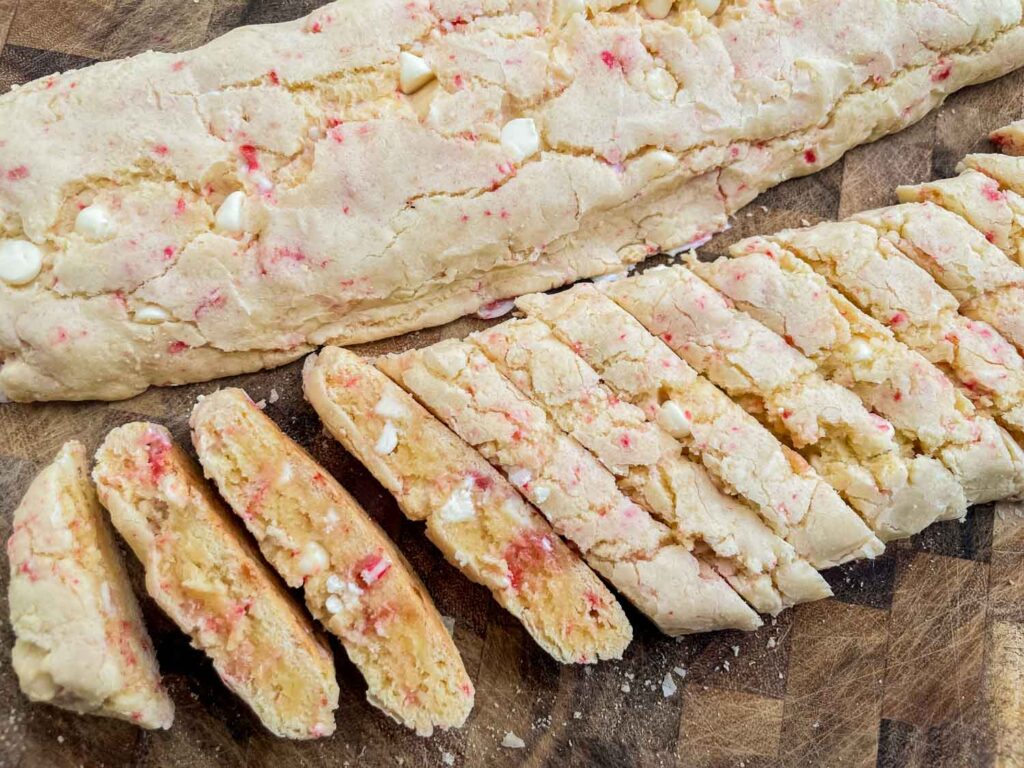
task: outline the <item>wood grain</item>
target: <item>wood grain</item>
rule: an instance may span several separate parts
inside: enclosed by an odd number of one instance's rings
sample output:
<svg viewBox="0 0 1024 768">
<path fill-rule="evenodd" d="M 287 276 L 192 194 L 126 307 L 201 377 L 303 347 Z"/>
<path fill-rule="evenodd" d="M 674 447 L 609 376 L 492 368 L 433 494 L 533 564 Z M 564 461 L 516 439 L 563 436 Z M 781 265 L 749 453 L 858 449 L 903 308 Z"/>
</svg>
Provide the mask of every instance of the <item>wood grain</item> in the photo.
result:
<svg viewBox="0 0 1024 768">
<path fill-rule="evenodd" d="M 518 624 L 441 559 L 417 526 L 404 520 L 389 495 L 324 432 L 301 394 L 298 363 L 275 371 L 170 390 L 154 390 L 126 402 L 0 406 L 0 537 L 9 535 L 11 512 L 32 477 L 68 438 L 77 437 L 93 451 L 109 428 L 137 418 L 160 420 L 187 446 L 187 415 L 196 396 L 228 383 L 244 387 L 257 400 L 279 394 L 266 412 L 349 488 L 395 540 L 429 587 L 442 613 L 455 619 L 455 638 L 478 689 L 477 706 L 466 729 L 422 741 L 386 719 L 364 701 L 364 686 L 336 643 L 342 693 L 337 735 L 321 742 L 296 744 L 273 739 L 223 687 L 207 662 L 148 600 L 143 606 L 178 713 L 169 733 L 144 733 L 128 725 L 28 704 L 19 692 L 8 660 L 13 639 L 5 621 L 0 629 L 0 766 L 60 768 L 67 766 L 380 766 L 758 766 L 1020 766 L 1024 757 L 1024 512 L 1012 503 L 976 509 L 965 524 L 944 523 L 893 547 L 877 561 L 853 564 L 827 573 L 837 597 L 788 612 L 752 634 L 719 633 L 671 641 L 632 611 L 637 636 L 624 661 L 592 668 L 561 668 L 538 650 Z M 175 50 L 191 47 L 241 24 L 278 21 L 300 16 L 320 3 L 315 0 L 0 0 L 0 87 L 148 48 Z M 735 218 L 732 230 L 712 240 L 704 252 L 717 256 L 740 237 L 839 216 L 893 201 L 892 186 L 950 174 L 963 153 L 986 149 L 986 132 L 1024 114 L 1024 72 L 957 95 L 943 108 L 901 134 L 855 150 L 833 167 L 774 189 Z M 369 352 L 410 348 L 482 327 L 482 321 L 468 320 L 367 347 Z M 508 730 L 525 739 L 526 749 L 512 751 L 499 745 Z M 0 569 L 0 613 L 6 615 L 6 567 Z M 666 673 L 679 689 L 670 697 L 662 689 Z M 139 569 L 129 558 L 134 584 L 141 595 Z"/>
</svg>

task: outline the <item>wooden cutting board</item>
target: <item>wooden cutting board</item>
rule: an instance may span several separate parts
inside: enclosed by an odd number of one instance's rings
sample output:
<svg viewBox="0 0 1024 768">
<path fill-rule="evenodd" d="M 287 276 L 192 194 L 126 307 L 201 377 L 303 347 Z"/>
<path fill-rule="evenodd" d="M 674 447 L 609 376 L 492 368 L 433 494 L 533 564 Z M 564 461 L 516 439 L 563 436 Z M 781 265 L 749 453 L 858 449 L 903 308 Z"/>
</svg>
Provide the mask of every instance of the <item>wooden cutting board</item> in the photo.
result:
<svg viewBox="0 0 1024 768">
<path fill-rule="evenodd" d="M 424 579 L 441 612 L 455 619 L 455 638 L 477 685 L 477 705 L 466 728 L 423 741 L 396 725 L 365 703 L 361 679 L 335 643 L 342 689 L 336 736 L 313 743 L 292 743 L 271 738 L 218 680 L 207 662 L 148 600 L 143 608 L 178 714 L 171 732 L 148 733 L 115 721 L 75 716 L 24 700 L 8 662 L 13 638 L 5 621 L 0 632 L 0 766 L 67 766 L 504 766 L 957 766 L 1024 765 L 1024 509 L 1008 504 L 973 509 L 967 523 L 945 523 L 889 548 L 883 557 L 828 572 L 836 598 L 788 611 L 755 634 L 717 633 L 673 641 L 631 610 L 637 636 L 624 661 L 590 668 L 560 667 L 535 648 L 523 630 L 489 596 L 450 567 L 360 465 L 327 436 L 301 395 L 299 363 L 276 371 L 176 389 L 154 390 L 127 402 L 0 406 L 0 536 L 9 536 L 11 512 L 32 477 L 68 438 L 82 439 L 91 451 L 116 424 L 141 418 L 163 422 L 187 446 L 187 416 L 196 396 L 224 384 L 243 386 L 256 400 L 267 398 L 267 412 L 341 480 L 393 537 Z M 238 25 L 296 18 L 320 4 L 314 0 L 0 0 L 0 87 L 146 49 L 179 50 L 193 47 Z M 942 109 L 901 134 L 852 152 L 829 170 L 780 186 L 736 217 L 733 228 L 703 249 L 713 256 L 742 236 L 839 216 L 892 201 L 893 185 L 950 175 L 963 153 L 987 150 L 986 132 L 1024 114 L 1024 72 L 957 95 Z M 407 348 L 468 331 L 484 323 L 468 320 L 368 347 L 373 352 Z M 508 731 L 524 739 L 526 748 L 512 751 L 499 745 Z M 7 564 L 0 567 L 0 612 L 6 617 Z M 142 594 L 139 568 L 129 559 L 137 591 Z"/>
</svg>

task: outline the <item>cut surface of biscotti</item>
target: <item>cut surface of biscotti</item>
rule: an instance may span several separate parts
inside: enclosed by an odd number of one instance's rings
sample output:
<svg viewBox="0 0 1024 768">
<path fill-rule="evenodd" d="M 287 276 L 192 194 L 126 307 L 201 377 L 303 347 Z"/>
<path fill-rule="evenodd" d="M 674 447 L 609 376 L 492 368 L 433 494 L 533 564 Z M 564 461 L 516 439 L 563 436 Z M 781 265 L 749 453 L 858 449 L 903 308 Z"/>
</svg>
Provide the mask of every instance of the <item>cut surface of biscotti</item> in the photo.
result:
<svg viewBox="0 0 1024 768">
<path fill-rule="evenodd" d="M 453 565 L 470 579 L 488 588 L 499 604 L 520 620 L 539 646 L 561 663 L 586 663 L 620 658 L 632 638 L 632 629 L 618 601 L 575 552 L 563 543 L 547 521 L 518 494 L 512 485 L 476 451 L 436 419 L 402 388 L 354 352 L 329 346 L 307 359 L 303 372 L 304 393 L 330 433 L 393 494 L 408 519 L 425 522 L 427 535 Z"/>
<path fill-rule="evenodd" d="M 969 501 L 990 483 L 983 448 L 976 443 L 975 409 L 940 370 L 896 339 L 889 330 L 850 303 L 811 268 L 783 248 L 762 238 L 750 238 L 733 246 L 730 257 L 691 267 L 738 307 L 780 335 L 812 361 L 826 378 L 855 392 L 869 408 L 885 417 L 895 428 L 903 455 L 914 456 L 911 466 L 931 478 L 920 486 L 932 486 L 931 496 L 946 496 L 951 502 L 945 512 L 932 508 L 936 519 L 963 518 Z M 918 530 L 928 524 L 928 506 L 922 506 Z M 955 475 L 955 471 L 974 466 L 981 474 Z M 918 450 L 933 460 L 917 455 Z"/>
<path fill-rule="evenodd" d="M 596 372 L 541 321 L 531 318 L 509 321 L 468 337 L 519 390 L 543 408 L 555 424 L 589 450 L 617 479 L 624 493 L 641 502 L 702 560 L 709 563 L 759 612 L 776 614 L 789 605 L 828 597 L 832 592 L 822 577 L 785 542 L 775 535 L 749 506 L 719 491 L 703 466 L 684 456 L 677 441 L 654 422 L 648 421 L 641 409 L 615 396 L 601 383 Z"/>
<path fill-rule="evenodd" d="M 170 728 L 175 709 L 162 684 L 154 651 L 113 536 L 89 477 L 85 448 L 75 440 L 64 445 L 54 459 L 33 481 L 13 514 L 13 531 L 7 545 L 10 572 L 9 595 L 10 616 L 15 638 L 11 659 L 22 691 L 33 701 L 49 703 L 79 713 L 107 716 L 127 720 L 145 728 Z"/>
<path fill-rule="evenodd" d="M 448 322 L 499 299 L 621 270 L 656 251 L 676 249 L 726 227 L 729 216 L 770 186 L 833 164 L 847 149 L 912 124 L 960 87 L 996 77 L 1024 64 L 1024 23 L 1018 2 L 844 2 L 813 0 L 676 3 L 629 0 L 344 0 L 285 23 L 239 28 L 193 51 L 153 52 L 42 78 L 0 96 L 0 258 L 12 268 L 0 282 L 0 392 L 12 399 L 124 399 L 153 384 L 177 384 L 278 365 L 326 342 L 354 344 Z"/>
<path fill-rule="evenodd" d="M 1018 120 L 1010 124 L 994 131 L 990 133 L 990 138 L 997 147 L 1003 152 L 1010 155 L 1024 155 L 1024 120 Z"/>
<path fill-rule="evenodd" d="M 896 245 L 874 228 L 857 221 L 821 223 L 809 228 L 779 232 L 768 237 L 804 260 L 857 306 L 891 329 L 896 337 L 924 355 L 960 382 L 964 391 L 977 405 L 1015 433 L 1024 433 L 1024 363 L 1015 348 L 987 323 L 963 317 L 958 311 L 959 302 L 924 270 L 900 252 Z M 1014 443 L 1006 456 L 1019 471 L 1022 454 Z"/>
<path fill-rule="evenodd" d="M 202 478 L 197 467 L 173 441 L 167 429 L 157 424 L 136 422 L 111 430 L 97 453 L 93 475 L 101 502 L 107 507 L 113 523 L 144 566 L 147 591 L 170 618 L 190 637 L 194 646 L 207 654 L 224 683 L 252 708 L 267 729 L 279 736 L 304 740 L 333 734 L 339 693 L 332 654 L 308 618 L 258 556 L 230 514 Z"/>
<path fill-rule="evenodd" d="M 765 326 L 731 306 L 725 298 L 684 266 L 653 270 L 608 286 L 608 294 L 698 371 L 740 403 L 801 454 L 861 515 L 876 534 L 887 539 L 900 532 L 921 530 L 921 504 L 932 506 L 923 513 L 929 522 L 947 509 L 950 500 L 916 486 L 931 479 L 913 472 L 898 450 L 892 425 L 866 409 L 854 393 L 819 376 L 814 363 Z"/>
<path fill-rule="evenodd" d="M 1018 195 L 1024 196 L 1024 157 L 995 154 L 967 154 L 957 167 L 957 171 L 961 172 L 967 169 L 975 170 L 984 174 L 997 181 L 1003 189 L 1011 190 Z"/>
<path fill-rule="evenodd" d="M 582 284 L 556 295 L 534 294 L 518 298 L 517 305 L 529 315 L 544 320 L 560 338 L 584 358 L 619 397 L 641 408 L 705 465 L 709 472 L 726 488 L 753 503 L 768 526 L 788 542 L 817 569 L 830 567 L 854 558 L 878 555 L 884 547 L 832 488 L 798 455 L 785 447 L 755 419 L 710 382 L 700 376 L 661 341 L 593 285 Z"/>
<path fill-rule="evenodd" d="M 519 392 L 478 349 L 464 341 L 446 340 L 427 348 L 381 358 L 378 367 L 412 393 L 427 408 L 503 472 L 548 519 L 558 533 L 576 545 L 589 564 L 668 635 L 728 628 L 753 629 L 760 625 L 760 619 L 712 568 L 698 560 L 643 508 L 620 493 L 613 476 L 590 453 L 552 424 L 542 409 Z"/>
<path fill-rule="evenodd" d="M 265 557 L 294 589 L 302 586 L 308 608 L 330 632 L 340 638 L 347 654 L 368 682 L 367 699 L 399 722 L 428 737 L 435 727 L 460 727 L 471 712 L 475 692 L 453 640 L 423 585 L 395 545 L 338 482 L 267 417 L 241 389 L 229 388 L 199 399 L 191 415 L 192 439 L 205 472 L 256 539 Z"/>
</svg>

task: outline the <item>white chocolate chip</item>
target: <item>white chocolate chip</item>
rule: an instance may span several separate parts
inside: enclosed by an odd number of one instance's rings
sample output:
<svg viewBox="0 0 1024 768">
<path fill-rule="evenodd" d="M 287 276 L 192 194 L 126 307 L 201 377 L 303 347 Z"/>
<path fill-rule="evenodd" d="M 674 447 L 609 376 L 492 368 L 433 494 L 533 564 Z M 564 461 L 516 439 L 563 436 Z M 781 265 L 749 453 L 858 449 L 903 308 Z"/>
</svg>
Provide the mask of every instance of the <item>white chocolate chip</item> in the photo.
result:
<svg viewBox="0 0 1024 768">
<path fill-rule="evenodd" d="M 217 230 L 227 233 L 240 233 L 244 231 L 244 223 L 243 216 L 246 199 L 244 191 L 237 190 L 228 195 L 221 204 L 217 211 L 215 218 L 215 223 Z"/>
<path fill-rule="evenodd" d="M 664 101 L 670 100 L 674 98 L 678 89 L 678 84 L 672 74 L 663 68 L 654 68 L 646 73 L 645 78 L 645 84 L 648 92 L 653 98 Z"/>
<path fill-rule="evenodd" d="M 157 305 L 145 304 L 135 309 L 133 315 L 134 321 L 141 324 L 158 324 L 170 320 L 170 315 L 166 310 Z"/>
<path fill-rule="evenodd" d="M 546 502 L 550 495 L 550 489 L 545 486 L 534 486 L 533 500 L 538 504 L 542 504 Z"/>
<path fill-rule="evenodd" d="M 640 0 L 644 11 L 652 18 L 657 19 L 663 19 L 667 17 L 674 3 L 674 0 Z"/>
<path fill-rule="evenodd" d="M 417 91 L 435 77 L 434 73 L 429 64 L 422 58 L 413 54 L 404 51 L 399 53 L 400 77 L 400 90 L 405 94 L 411 94 Z"/>
<path fill-rule="evenodd" d="M 398 433 L 396 428 L 390 420 L 385 422 L 384 426 L 378 439 L 375 445 L 375 451 L 381 455 L 387 455 L 393 452 L 398 444 Z"/>
<path fill-rule="evenodd" d="M 849 346 L 850 353 L 854 361 L 861 362 L 869 360 L 873 357 L 873 352 L 871 346 L 865 341 L 861 339 L 854 339 Z"/>
<path fill-rule="evenodd" d="M 409 416 L 409 411 L 405 404 L 392 394 L 388 392 L 381 397 L 374 408 L 374 413 L 379 416 L 388 419 L 402 420 Z"/>
<path fill-rule="evenodd" d="M 675 437 L 685 436 L 689 434 L 692 428 L 692 420 L 687 414 L 679 405 L 672 401 L 668 401 L 662 405 L 658 413 L 656 421 L 660 426 Z"/>
<path fill-rule="evenodd" d="M 706 17 L 710 17 L 716 13 L 719 9 L 721 4 L 721 0 L 695 0 L 695 4 L 698 10 Z"/>
<path fill-rule="evenodd" d="M 113 236 L 115 232 L 115 227 L 108 212 L 101 206 L 94 204 L 80 210 L 76 218 L 74 228 L 76 232 L 88 240 L 95 241 L 105 240 Z"/>
<path fill-rule="evenodd" d="M 439 511 L 442 518 L 448 522 L 461 522 L 473 518 L 476 512 L 471 492 L 472 478 L 464 485 L 453 492 Z"/>
<path fill-rule="evenodd" d="M 340 597 L 334 594 L 328 596 L 325 602 L 325 607 L 328 613 L 332 615 L 336 615 L 343 609 L 344 605 Z"/>
<path fill-rule="evenodd" d="M 532 118 L 516 118 L 505 124 L 501 131 L 501 142 L 502 146 L 515 162 L 520 162 L 536 153 L 539 148 L 539 136 L 535 122 Z"/>
<path fill-rule="evenodd" d="M 530 471 L 524 468 L 517 468 L 508 473 L 508 480 L 515 486 L 519 488 L 525 487 L 532 480 L 532 475 Z"/>
<path fill-rule="evenodd" d="M 302 576 L 309 576 L 320 572 L 328 567 L 329 563 L 328 555 L 325 549 L 319 544 L 311 541 L 306 544 L 302 551 L 297 564 L 298 573 Z"/>
<path fill-rule="evenodd" d="M 21 285 L 29 283 L 37 277 L 41 270 L 43 261 L 42 251 L 34 244 L 25 240 L 2 240 L 0 244 L 0 280 L 12 285 Z"/>
</svg>

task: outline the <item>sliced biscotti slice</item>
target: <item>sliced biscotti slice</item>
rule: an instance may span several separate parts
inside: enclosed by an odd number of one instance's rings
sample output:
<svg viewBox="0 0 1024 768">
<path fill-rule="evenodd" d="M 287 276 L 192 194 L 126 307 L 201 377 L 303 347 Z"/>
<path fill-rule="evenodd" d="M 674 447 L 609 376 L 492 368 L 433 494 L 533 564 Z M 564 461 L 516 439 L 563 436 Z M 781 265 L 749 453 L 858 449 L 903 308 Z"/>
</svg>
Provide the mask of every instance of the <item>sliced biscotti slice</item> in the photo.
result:
<svg viewBox="0 0 1024 768">
<path fill-rule="evenodd" d="M 799 455 L 782 445 L 771 433 L 715 386 L 702 377 L 623 309 L 588 283 L 555 295 L 534 294 L 518 298 L 518 308 L 548 324 L 562 340 L 575 350 L 619 397 L 641 408 L 649 419 L 656 420 L 726 488 L 755 505 L 764 522 L 816 568 L 827 568 L 857 557 L 872 557 L 882 552 L 882 544 L 824 480 Z"/>
<path fill-rule="evenodd" d="M 329 346 L 308 358 L 303 371 L 304 393 L 329 431 L 393 494 L 407 518 L 425 522 L 427 536 L 464 575 L 488 588 L 499 604 L 520 620 L 537 643 L 555 659 L 564 663 L 590 663 L 620 657 L 632 638 L 632 629 L 620 605 L 603 583 L 554 532 L 548 522 L 517 493 L 513 486 L 476 451 L 448 429 L 388 377 L 353 352 Z"/>
<path fill-rule="evenodd" d="M 131 721 L 144 728 L 170 728 L 175 709 L 162 684 L 154 651 L 114 539 L 89 477 L 85 449 L 76 440 L 65 444 L 53 461 L 36 476 L 13 514 L 13 530 L 7 544 L 10 571 L 9 610 L 15 641 L 10 655 L 22 691 L 33 701 L 52 704 L 78 713 L 101 715 Z"/>
<path fill-rule="evenodd" d="M 649 617 L 664 632 L 671 635 L 728 628 L 753 629 L 761 624 L 760 619 L 712 568 L 693 557 L 685 546 L 675 541 L 667 527 L 653 519 L 646 510 L 621 494 L 611 473 L 573 439 L 557 429 L 541 408 L 527 398 L 471 343 L 449 339 L 422 350 L 381 358 L 377 366 L 419 399 L 433 413 L 500 469 L 550 521 L 557 532 L 576 545 L 590 565 Z"/>
<path fill-rule="evenodd" d="M 334 714 L 339 696 L 332 653 L 311 622 L 261 560 L 218 498 L 203 480 L 198 470 L 161 425 L 136 422 L 111 430 L 97 453 L 93 475 L 99 495 L 115 526 L 144 565 L 147 590 L 157 603 L 210 659 L 225 684 L 253 709 L 265 726 L 277 736 L 302 739 L 331 735 L 335 728 Z"/>
<path fill-rule="evenodd" d="M 1024 295 L 1024 268 L 1012 260 L 973 225 L 962 217 L 936 204 L 928 202 L 905 204 L 862 213 L 852 218 L 876 229 L 905 255 L 930 274 L 936 282 L 956 297 L 962 315 L 990 324 L 1019 350 L 1024 349 L 1024 322 L 1019 311 L 1012 311 Z M 1003 195 L 994 181 L 977 172 L 968 172 L 985 184 L 994 186 L 993 195 Z"/>
<path fill-rule="evenodd" d="M 801 260 L 777 244 L 755 237 L 736 244 L 730 251 L 732 258 L 693 264 L 692 268 L 745 312 L 762 322 L 815 362 L 823 376 L 855 392 L 869 408 L 887 418 L 895 427 L 904 455 L 920 451 L 943 462 L 963 490 L 957 491 L 939 469 L 918 458 L 914 464 L 930 473 L 937 493 L 946 493 L 951 502 L 947 511 L 936 519 L 962 518 L 968 504 L 990 499 L 993 490 L 1010 489 L 1013 475 L 1004 464 L 989 462 L 987 443 L 975 439 L 984 431 L 993 432 L 998 429 L 992 421 L 977 414 L 972 404 L 939 369 L 895 338 L 889 330 L 857 308 Z"/>
<path fill-rule="evenodd" d="M 1003 152 L 1009 155 L 1024 155 L 1024 120 L 1018 120 L 1010 124 L 994 131 L 990 132 L 990 138 L 995 145 Z"/>
<path fill-rule="evenodd" d="M 243 390 L 231 387 L 199 399 L 190 418 L 193 442 L 204 471 L 256 539 L 263 554 L 291 587 L 303 589 L 308 610 L 333 634 L 340 639 L 348 655 L 367 681 L 367 700 L 420 735 L 431 736 L 434 727 L 458 727 L 465 723 L 474 702 L 474 689 L 458 651 L 425 588 L 394 544 L 339 483 L 256 406 Z"/>
<path fill-rule="evenodd" d="M 957 165 L 957 171 L 962 172 L 967 169 L 975 170 L 984 174 L 997 181 L 1003 189 L 1010 190 L 1024 197 L 1024 157 L 1019 157 L 1001 154 L 969 154 Z"/>
<path fill-rule="evenodd" d="M 902 253 L 895 244 L 876 229 L 858 221 L 822 223 L 809 228 L 779 232 L 768 237 L 803 259 L 855 304 L 891 329 L 896 337 L 958 379 L 968 396 L 1015 433 L 1024 434 L 1024 363 L 1015 348 L 987 323 L 962 317 L 958 312 L 959 302 L 925 271 Z M 1015 446 L 1013 462 L 1019 467 L 1022 454 Z"/>
<path fill-rule="evenodd" d="M 648 421 L 642 410 L 612 394 L 600 381 L 596 372 L 541 321 L 529 318 L 509 321 L 467 337 L 525 394 L 543 407 L 555 424 L 585 447 L 618 478 L 621 489 L 651 510 L 695 555 L 708 562 L 759 612 L 776 614 L 787 606 L 829 596 L 832 592 L 823 578 L 784 541 L 775 535 L 748 505 L 719 491 L 702 465 L 683 455 L 678 442 L 654 422 Z"/>
<path fill-rule="evenodd" d="M 610 286 L 607 293 L 683 358 L 799 451 L 868 523 L 883 540 L 918 530 L 949 509 L 950 499 L 920 485 L 933 479 L 900 453 L 891 423 L 866 409 L 854 393 L 818 375 L 815 364 L 761 323 L 730 305 L 724 297 L 684 266 L 654 270 Z"/>
<path fill-rule="evenodd" d="M 897 196 L 902 203 L 932 203 L 960 216 L 980 233 L 987 243 L 997 247 L 1018 263 L 1024 262 L 1024 197 L 1011 190 L 1002 189 L 999 182 L 976 170 L 967 169 L 958 176 L 915 185 L 897 186 Z M 984 249 L 974 245 L 978 235 L 970 235 L 967 246 L 981 250 L 979 257 L 985 257 Z M 954 285 L 943 285 L 961 298 Z M 966 277 L 972 278 L 976 270 L 972 270 Z"/>
</svg>

